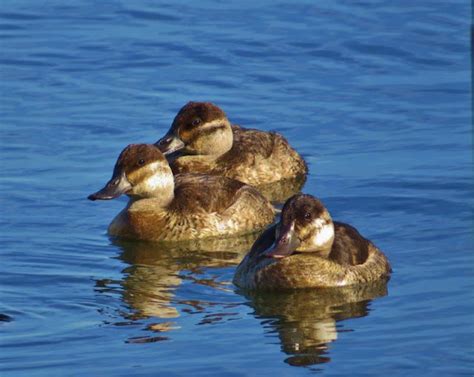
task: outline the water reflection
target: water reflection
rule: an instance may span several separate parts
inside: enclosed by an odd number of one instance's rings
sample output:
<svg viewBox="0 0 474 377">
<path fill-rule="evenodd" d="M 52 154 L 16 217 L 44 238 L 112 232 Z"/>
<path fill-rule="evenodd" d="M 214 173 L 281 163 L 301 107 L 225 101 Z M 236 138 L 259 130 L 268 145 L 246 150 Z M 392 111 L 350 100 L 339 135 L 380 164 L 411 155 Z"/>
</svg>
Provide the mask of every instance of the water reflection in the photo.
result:
<svg viewBox="0 0 474 377">
<path fill-rule="evenodd" d="M 306 176 L 302 175 L 294 178 L 286 179 L 275 182 L 270 183 L 257 186 L 258 189 L 266 198 L 275 203 L 283 203 L 290 197 L 300 192 L 302 189 L 306 181 Z"/>
<path fill-rule="evenodd" d="M 234 310 L 227 312 L 231 305 L 237 306 L 241 304 L 234 303 L 227 307 L 214 302 L 189 298 L 183 299 L 189 295 L 176 294 L 177 289 L 186 281 L 218 290 L 232 290 L 231 282 L 219 280 L 219 273 L 214 276 L 208 274 L 208 268 L 218 268 L 237 265 L 248 251 L 258 234 L 248 236 L 228 239 L 204 240 L 182 243 L 161 243 L 139 242 L 116 240 L 111 241 L 121 249 L 119 258 L 129 265 L 122 272 L 124 276 L 120 281 L 100 280 L 96 281 L 96 289 L 104 293 L 111 292 L 119 295 L 126 308 L 121 307 L 118 311 L 120 318 L 114 325 L 121 326 L 125 325 L 138 326 L 147 330 L 146 335 L 128 338 L 128 343 L 146 343 L 167 340 L 170 332 L 179 329 L 178 319 L 182 313 L 204 314 L 200 324 L 212 324 L 237 315 Z M 328 345 L 338 338 L 337 322 L 347 319 L 366 316 L 369 312 L 368 305 L 372 299 L 387 295 L 386 281 L 380 281 L 371 285 L 326 289 L 298 290 L 283 292 L 242 292 L 269 334 L 277 333 L 281 343 L 283 352 L 288 355 L 284 362 L 296 366 L 304 366 L 329 362 Z M 216 305 L 220 308 L 217 310 L 208 308 Z"/>
<path fill-rule="evenodd" d="M 256 317 L 262 320 L 262 324 L 269 334 L 277 333 L 280 340 L 283 352 L 289 356 L 283 361 L 294 366 L 306 366 L 329 362 L 328 349 L 329 344 L 337 340 L 338 336 L 337 322 L 347 319 L 367 316 L 369 312 L 368 306 L 372 299 L 387 295 L 387 284 L 384 280 L 364 286 L 323 289 L 299 290 L 275 293 L 243 293 L 249 300 L 249 305 L 254 308 Z"/>
<path fill-rule="evenodd" d="M 225 239 L 199 240 L 179 243 L 160 243 L 112 240 L 112 243 L 122 249 L 119 258 L 130 265 L 123 270 L 124 278 L 118 282 L 104 279 L 96 281 L 96 289 L 101 292 L 118 292 L 129 310 L 120 311 L 120 316 L 128 321 L 124 324 L 133 324 L 142 319 L 151 318 L 156 322 L 147 325 L 147 329 L 156 332 L 166 332 L 179 328 L 173 320 L 181 315 L 177 305 L 188 307 L 183 311 L 202 312 L 210 303 L 194 300 L 181 300 L 176 297 L 176 291 L 185 279 L 195 284 L 210 286 L 216 289 L 229 289 L 230 282 L 219 281 L 215 279 L 202 277 L 206 268 L 213 268 L 237 265 L 249 249 L 259 234 L 257 233 L 244 236 Z M 149 337 L 129 340 L 135 342 L 144 342 L 151 341 Z M 157 337 L 158 340 L 167 339 Z"/>
</svg>

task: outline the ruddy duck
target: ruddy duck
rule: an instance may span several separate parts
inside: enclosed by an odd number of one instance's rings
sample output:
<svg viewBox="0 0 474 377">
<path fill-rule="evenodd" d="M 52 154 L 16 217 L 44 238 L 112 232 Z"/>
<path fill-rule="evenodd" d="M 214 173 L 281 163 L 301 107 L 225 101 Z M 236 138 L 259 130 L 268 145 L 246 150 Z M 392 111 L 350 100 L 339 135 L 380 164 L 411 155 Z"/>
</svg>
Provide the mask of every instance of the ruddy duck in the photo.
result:
<svg viewBox="0 0 474 377">
<path fill-rule="evenodd" d="M 214 175 L 221 175 L 256 186 L 293 178 L 305 176 L 308 170 L 305 161 L 288 143 L 286 139 L 278 133 L 247 129 L 235 125 L 231 125 L 225 113 L 217 106 L 208 102 L 189 102 L 177 114 L 169 131 L 156 144 L 166 156 L 180 150 L 180 154 L 170 163 L 174 173 L 204 173 Z M 305 181 L 300 179 L 302 185 Z"/>
<path fill-rule="evenodd" d="M 357 230 L 348 224 L 333 222 L 329 213 L 320 201 L 310 195 L 298 194 L 289 199 L 283 207 L 280 222 L 270 227 L 257 239 L 251 250 L 237 268 L 234 278 L 234 283 L 241 288 L 250 289 L 278 289 L 297 288 L 338 287 L 370 282 L 388 276 L 391 271 L 390 265 L 386 257 L 373 243 L 361 236 Z"/>
<path fill-rule="evenodd" d="M 210 176 L 199 174 L 181 174 L 174 177 L 166 158 L 154 145 L 137 144 L 130 145 L 123 150 L 116 163 L 112 177 L 103 189 L 89 196 L 89 200 L 104 200 L 113 199 L 123 194 L 129 195 L 130 199 L 128 204 L 111 223 L 108 230 L 110 235 L 126 238 L 159 241 L 176 241 L 245 234 L 260 230 L 273 221 L 274 215 L 274 208 L 255 188 L 222 176 Z"/>
</svg>

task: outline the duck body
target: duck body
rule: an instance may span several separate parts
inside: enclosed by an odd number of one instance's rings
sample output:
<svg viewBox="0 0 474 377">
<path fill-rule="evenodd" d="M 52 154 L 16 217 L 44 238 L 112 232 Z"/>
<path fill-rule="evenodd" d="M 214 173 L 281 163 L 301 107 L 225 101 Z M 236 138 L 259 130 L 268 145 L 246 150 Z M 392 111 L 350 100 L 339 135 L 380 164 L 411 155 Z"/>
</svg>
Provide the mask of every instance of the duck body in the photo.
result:
<svg viewBox="0 0 474 377">
<path fill-rule="evenodd" d="M 371 242 L 365 238 L 354 228 L 347 224 L 339 222 L 332 222 L 327 212 L 316 213 L 314 217 L 308 220 L 298 222 L 302 214 L 298 213 L 298 208 L 288 208 L 288 203 L 298 201 L 301 209 L 301 202 L 315 199 L 307 195 L 297 195 L 289 199 L 284 206 L 280 223 L 272 226 L 265 231 L 254 244 L 250 252 L 243 260 L 237 268 L 234 278 L 234 283 L 241 288 L 247 289 L 278 290 L 301 288 L 324 288 L 348 286 L 372 282 L 388 277 L 391 271 L 390 265 L 385 255 Z M 292 211 L 289 215 L 290 223 L 285 222 L 285 215 Z M 307 207 L 302 213 L 307 213 L 312 209 Z"/>
<path fill-rule="evenodd" d="M 112 178 L 103 189 L 89 197 L 91 200 L 102 199 L 112 199 L 124 193 L 130 197 L 129 203 L 115 218 L 110 225 L 108 231 L 110 235 L 122 238 L 153 241 L 181 241 L 214 237 L 236 236 L 256 232 L 272 222 L 274 217 L 274 207 L 255 188 L 238 181 L 221 176 L 212 176 L 200 174 L 180 174 L 174 177 L 166 160 L 156 146 L 143 144 L 129 146 L 122 153 L 117 162 Z"/>
<path fill-rule="evenodd" d="M 254 186 L 258 186 L 282 180 L 306 176 L 308 169 L 304 160 L 289 144 L 283 136 L 275 132 L 268 132 L 231 125 L 224 112 L 214 104 L 203 102 L 190 102 L 178 112 L 168 133 L 155 144 L 167 155 L 180 150 L 180 152 L 170 164 L 174 173 L 184 173 L 195 172 L 217 175 L 222 175 Z"/>
<path fill-rule="evenodd" d="M 306 164 L 299 154 L 292 148 L 283 136 L 275 132 L 266 132 L 232 125 L 233 141 L 231 149 L 219 156 L 185 155 L 177 158 L 170 164 L 174 174 L 196 172 L 214 175 L 220 175 L 235 179 L 254 186 L 259 186 L 287 179 L 302 177 L 308 173 Z"/>
<path fill-rule="evenodd" d="M 111 223 L 108 231 L 110 235 L 125 238 L 155 241 L 179 241 L 218 237 L 235 236 L 255 232 L 262 229 L 274 220 L 274 208 L 253 188 L 240 182 L 222 177 L 197 174 L 180 174 L 175 177 L 175 195 L 173 200 L 168 206 L 163 207 L 154 198 L 148 198 L 132 201 Z"/>
<path fill-rule="evenodd" d="M 247 255 L 238 267 L 234 277 L 234 282 L 238 287 L 246 289 L 277 290 L 305 288 L 324 288 L 348 286 L 372 282 L 388 276 L 390 272 L 390 265 L 384 254 L 373 244 L 363 238 L 359 240 L 367 245 L 362 252 L 350 253 L 345 252 L 347 246 L 356 244 L 358 241 L 347 238 L 347 230 L 342 225 L 336 227 L 336 234 L 334 255 L 335 259 L 328 259 L 312 253 L 299 253 L 280 259 L 268 258 L 259 254 Z M 362 263 L 356 264 L 351 263 L 362 258 L 365 253 L 367 257 Z"/>
</svg>

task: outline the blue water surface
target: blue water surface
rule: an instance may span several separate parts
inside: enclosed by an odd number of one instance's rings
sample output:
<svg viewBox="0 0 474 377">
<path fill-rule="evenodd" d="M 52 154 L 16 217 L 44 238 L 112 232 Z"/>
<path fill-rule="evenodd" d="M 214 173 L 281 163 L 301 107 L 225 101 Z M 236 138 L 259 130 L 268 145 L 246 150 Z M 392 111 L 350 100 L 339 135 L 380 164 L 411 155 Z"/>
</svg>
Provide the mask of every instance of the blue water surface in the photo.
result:
<svg viewBox="0 0 474 377">
<path fill-rule="evenodd" d="M 468 1 L 238 1 L 61 1 L 5 0 L 0 4 L 1 148 L 0 372 L 2 376 L 269 376 L 330 375 L 379 376 L 466 376 L 474 372 L 473 187 L 471 88 L 470 7 Z M 189 100 L 209 100 L 223 107 L 233 124 L 281 132 L 309 163 L 310 173 L 304 191 L 321 197 L 335 219 L 351 223 L 386 252 L 395 270 L 385 292 L 351 303 L 326 300 L 316 292 L 253 296 L 237 290 L 230 282 L 241 252 L 186 252 L 157 249 L 150 245 L 118 243 L 107 238 L 106 226 L 125 203 L 125 199 L 92 204 L 85 197 L 106 183 L 121 148 L 131 143 L 156 141 L 168 128 L 177 110 Z"/>
</svg>

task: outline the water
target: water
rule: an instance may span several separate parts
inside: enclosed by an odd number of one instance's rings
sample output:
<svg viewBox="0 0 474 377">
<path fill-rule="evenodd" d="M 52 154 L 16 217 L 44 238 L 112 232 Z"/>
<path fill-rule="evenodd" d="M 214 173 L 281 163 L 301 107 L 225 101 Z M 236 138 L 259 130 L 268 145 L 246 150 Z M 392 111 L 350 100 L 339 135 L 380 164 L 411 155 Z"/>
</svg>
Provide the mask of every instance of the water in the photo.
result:
<svg viewBox="0 0 474 377">
<path fill-rule="evenodd" d="M 473 243 L 472 126 L 470 76 L 469 4 L 464 1 L 370 2 L 360 1 L 219 2 L 85 1 L 81 2 L 4 0 L 0 8 L 0 31 L 2 204 L 0 325 L 1 339 L 0 368 L 2 376 L 73 376 L 226 375 L 393 375 L 469 375 L 473 374 Z M 252 296 L 238 290 L 230 283 L 236 264 L 246 250 L 216 253 L 204 250 L 164 250 L 148 245 L 110 242 L 105 228 L 126 201 L 91 203 L 84 198 L 109 179 L 117 154 L 128 143 L 156 141 L 168 128 L 177 110 L 189 100 L 212 100 L 224 108 L 233 123 L 282 132 L 304 156 L 312 169 L 304 190 L 322 198 L 335 219 L 351 223 L 386 252 L 395 270 L 388 286 L 351 301 L 346 297 L 315 292 Z"/>
</svg>

